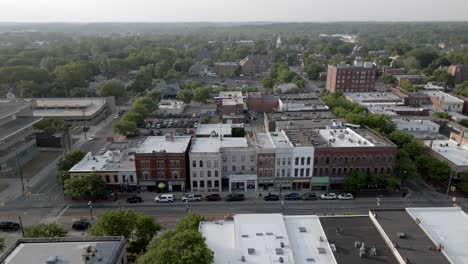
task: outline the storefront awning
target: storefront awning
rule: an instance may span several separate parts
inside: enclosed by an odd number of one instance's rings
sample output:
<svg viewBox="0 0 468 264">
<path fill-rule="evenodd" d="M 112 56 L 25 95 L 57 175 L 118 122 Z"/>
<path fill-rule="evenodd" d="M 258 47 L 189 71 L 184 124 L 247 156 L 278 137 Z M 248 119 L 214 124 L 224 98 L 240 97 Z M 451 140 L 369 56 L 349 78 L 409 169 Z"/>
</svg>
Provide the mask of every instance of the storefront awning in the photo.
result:
<svg viewBox="0 0 468 264">
<path fill-rule="evenodd" d="M 315 176 L 311 178 L 311 182 L 310 180 L 312 186 L 328 186 L 330 183 L 330 177 L 326 176 Z"/>
</svg>

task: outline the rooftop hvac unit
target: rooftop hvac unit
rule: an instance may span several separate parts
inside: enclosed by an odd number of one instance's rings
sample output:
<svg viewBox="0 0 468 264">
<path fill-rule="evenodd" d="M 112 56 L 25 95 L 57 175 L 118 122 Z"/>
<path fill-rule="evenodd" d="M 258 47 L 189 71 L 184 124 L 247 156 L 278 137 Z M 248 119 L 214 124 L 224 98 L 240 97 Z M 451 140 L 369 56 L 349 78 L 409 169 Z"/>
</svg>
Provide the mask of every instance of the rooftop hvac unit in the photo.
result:
<svg viewBox="0 0 468 264">
<path fill-rule="evenodd" d="M 279 263 L 284 263 L 284 258 L 282 257 L 279 258 Z"/>
<path fill-rule="evenodd" d="M 245 256 L 242 256 L 241 259 L 242 262 L 245 262 L 246 260 Z"/>
</svg>

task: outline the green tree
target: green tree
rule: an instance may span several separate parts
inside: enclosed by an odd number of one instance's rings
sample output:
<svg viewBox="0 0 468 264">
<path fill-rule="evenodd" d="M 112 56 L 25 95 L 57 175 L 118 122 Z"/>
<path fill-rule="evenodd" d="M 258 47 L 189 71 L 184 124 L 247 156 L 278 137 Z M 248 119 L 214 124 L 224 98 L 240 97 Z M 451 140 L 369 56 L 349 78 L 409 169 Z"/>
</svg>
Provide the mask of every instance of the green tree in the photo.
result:
<svg viewBox="0 0 468 264">
<path fill-rule="evenodd" d="M 388 86 L 393 85 L 396 83 L 396 79 L 391 75 L 386 74 L 381 77 L 382 82 L 386 85 Z"/>
<path fill-rule="evenodd" d="M 362 190 L 366 187 L 366 178 L 365 174 L 359 171 L 353 171 L 353 172 L 351 176 L 346 178 L 344 185 L 345 190 L 347 191 L 354 192 L 358 192 Z"/>
<path fill-rule="evenodd" d="M 152 89 L 154 90 L 149 91 L 147 95 L 154 101 L 160 101 L 161 97 L 160 91 L 158 90 Z"/>
<path fill-rule="evenodd" d="M 34 225 L 24 228 L 24 237 L 27 238 L 46 238 L 61 237 L 65 237 L 67 232 L 60 226 L 54 223 L 50 224 L 38 224 Z"/>
<path fill-rule="evenodd" d="M 185 230 L 190 229 L 196 231 L 198 230 L 200 222 L 208 220 L 204 217 L 198 214 L 193 212 L 189 212 L 176 223 L 176 229 L 179 230 Z"/>
<path fill-rule="evenodd" d="M 184 90 L 179 90 L 177 94 L 177 99 L 183 101 L 185 103 L 190 103 L 191 99 L 192 99 L 192 95 L 188 89 L 182 89 Z"/>
<path fill-rule="evenodd" d="M 458 175 L 459 181 L 459 187 L 463 192 L 468 193 L 468 172 L 463 172 Z"/>
<path fill-rule="evenodd" d="M 193 96 L 194 100 L 198 101 L 202 103 L 203 103 L 208 99 L 212 98 L 211 93 L 211 89 L 207 87 L 199 87 L 193 90 Z"/>
<path fill-rule="evenodd" d="M 84 153 L 78 150 L 77 150 L 64 154 L 63 158 L 59 161 L 58 166 L 58 170 L 66 171 L 70 170 L 73 166 L 83 159 L 85 155 Z"/>
<path fill-rule="evenodd" d="M 69 89 L 76 87 L 82 87 L 87 85 L 87 81 L 91 78 L 92 72 L 90 65 L 83 63 L 71 62 L 64 65 L 57 66 L 54 71 L 55 76 L 57 81 L 65 85 Z"/>
<path fill-rule="evenodd" d="M 468 81 L 466 81 L 456 86 L 455 93 L 459 95 L 461 95 L 467 97 L 468 97 Z"/>
<path fill-rule="evenodd" d="M 129 251 L 137 253 L 144 252 L 149 242 L 150 242 L 160 229 L 160 226 L 153 218 L 142 213 L 131 210 L 124 210 L 120 209 L 105 212 L 99 215 L 95 224 L 89 231 L 90 234 L 94 236 L 124 236 L 129 242 Z"/>
<path fill-rule="evenodd" d="M 120 120 L 120 121 L 114 124 L 113 127 L 113 131 L 122 135 L 126 136 L 132 133 L 138 128 L 136 123 L 132 121 L 126 120 Z"/>
<path fill-rule="evenodd" d="M 311 62 L 313 63 L 306 64 L 304 69 L 308 78 L 311 80 L 318 80 L 319 76 L 320 73 L 326 70 L 325 69 L 321 64 L 315 62 Z"/>
<path fill-rule="evenodd" d="M 42 94 L 42 89 L 41 85 L 38 84 L 33 81 L 20 81 L 18 85 L 18 86 L 20 93 L 20 97 L 27 98 L 31 98 L 40 97 Z"/>
<path fill-rule="evenodd" d="M 65 130 L 65 124 L 63 120 L 57 119 L 44 119 L 33 125 L 34 130 L 41 131 L 39 132 L 53 133 L 60 132 Z"/>
<path fill-rule="evenodd" d="M 75 197 L 90 199 L 100 199 L 105 197 L 107 188 L 105 183 L 100 176 L 93 172 L 87 176 L 83 176 L 75 177 L 65 180 L 64 185 L 64 189 L 65 194 Z"/>
<path fill-rule="evenodd" d="M 286 91 L 285 90 L 285 94 L 299 94 L 301 91 L 299 87 L 295 87 L 291 88 Z"/>
<path fill-rule="evenodd" d="M 459 121 L 459 124 L 463 126 L 468 128 L 468 119 L 464 119 L 464 120 Z"/>
<path fill-rule="evenodd" d="M 264 88 L 271 88 L 269 89 L 273 88 L 274 84 L 274 80 L 272 78 L 268 77 L 264 79 L 262 83 Z"/>
<path fill-rule="evenodd" d="M 211 118 L 210 116 L 205 116 L 202 118 L 201 119 L 200 123 L 204 124 L 208 124 L 210 122 Z"/>
<path fill-rule="evenodd" d="M 445 112 L 434 112 L 432 115 L 432 116 L 440 118 L 446 119 L 450 121 L 453 121 L 453 119 L 451 115 Z"/>
<path fill-rule="evenodd" d="M 120 81 L 116 80 L 106 80 L 108 81 L 103 81 L 98 84 L 96 88 L 96 91 L 97 95 L 104 97 L 110 96 L 114 96 L 116 99 L 121 97 L 125 95 L 125 88 L 124 84 Z"/>
<path fill-rule="evenodd" d="M 397 174 L 403 182 L 409 179 L 415 179 L 418 175 L 418 170 L 416 162 L 412 160 L 410 156 L 407 152 L 403 150 L 399 150 L 397 157 L 397 163 L 396 170 L 395 170 Z"/>
<path fill-rule="evenodd" d="M 120 75 L 126 73 L 130 69 L 129 64 L 126 59 L 110 58 L 111 59 L 107 59 L 100 63 L 99 68 L 102 74 L 109 76 L 113 76 Z"/>
</svg>

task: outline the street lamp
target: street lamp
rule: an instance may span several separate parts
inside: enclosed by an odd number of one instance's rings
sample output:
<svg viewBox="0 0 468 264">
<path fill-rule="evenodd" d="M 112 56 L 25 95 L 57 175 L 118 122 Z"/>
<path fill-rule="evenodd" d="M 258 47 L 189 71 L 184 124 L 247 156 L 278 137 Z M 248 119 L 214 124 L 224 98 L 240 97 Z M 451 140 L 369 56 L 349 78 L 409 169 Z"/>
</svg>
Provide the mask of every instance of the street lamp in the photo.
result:
<svg viewBox="0 0 468 264">
<path fill-rule="evenodd" d="M 446 192 L 447 196 L 449 193 L 451 184 L 453 175 L 453 168 L 451 168 L 449 181 L 448 184 Z"/>
<path fill-rule="evenodd" d="M 90 217 L 92 222 L 94 220 L 93 215 L 93 210 L 92 201 L 89 201 L 88 204 L 90 212 Z"/>
<path fill-rule="evenodd" d="M 21 216 L 17 217 L 19 218 L 19 222 L 22 234 L 23 239 L 24 237 L 24 230 L 22 222 L 22 220 Z"/>
<path fill-rule="evenodd" d="M 190 212 L 189 211 L 189 207 L 188 200 L 187 198 L 185 202 L 186 206 L 186 213 Z"/>
</svg>

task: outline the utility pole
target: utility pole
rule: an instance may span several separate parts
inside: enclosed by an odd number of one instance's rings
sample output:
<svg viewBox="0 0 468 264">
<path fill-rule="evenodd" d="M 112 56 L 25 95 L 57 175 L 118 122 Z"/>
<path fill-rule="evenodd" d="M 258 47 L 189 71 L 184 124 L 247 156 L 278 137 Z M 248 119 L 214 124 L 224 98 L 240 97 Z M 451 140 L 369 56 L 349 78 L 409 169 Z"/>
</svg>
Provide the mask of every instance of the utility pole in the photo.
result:
<svg viewBox="0 0 468 264">
<path fill-rule="evenodd" d="M 446 192 L 446 195 L 448 195 L 450 190 L 452 180 L 453 174 L 453 168 L 451 168 L 449 181 L 448 184 Z"/>
<path fill-rule="evenodd" d="M 83 108 L 82 112 L 83 116 L 82 114 L 83 120 L 83 128 L 85 140 L 87 140 L 87 136 L 86 132 L 87 130 L 86 125 L 85 112 Z"/>
<path fill-rule="evenodd" d="M 94 220 L 93 215 L 93 210 L 92 201 L 90 201 L 88 202 L 89 208 L 91 221 L 93 221 Z"/>
<path fill-rule="evenodd" d="M 18 168 L 18 172 L 20 176 L 22 187 L 22 192 L 23 194 L 25 193 L 24 178 L 23 180 L 22 170 L 19 158 L 18 159 L 17 146 L 15 146 L 15 157 L 17 164 Z"/>
<path fill-rule="evenodd" d="M 23 239 L 24 237 L 24 230 L 22 222 L 22 219 L 19 215 L 18 219 L 19 217 L 19 222 L 22 234 Z"/>
</svg>

